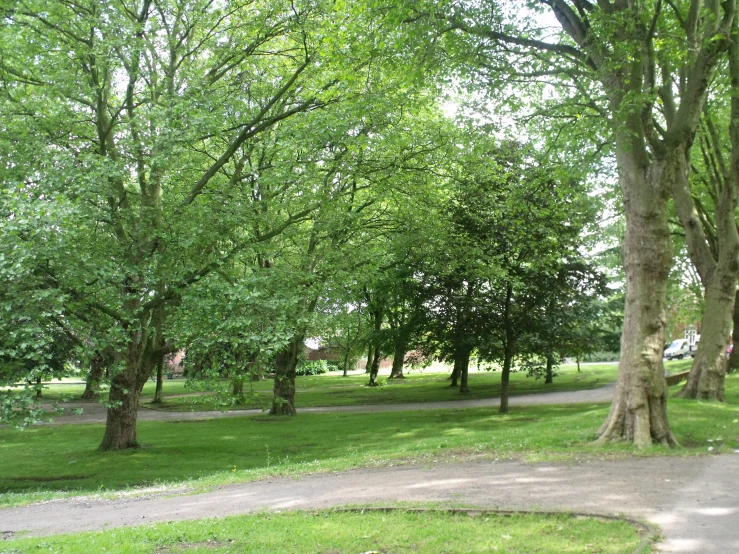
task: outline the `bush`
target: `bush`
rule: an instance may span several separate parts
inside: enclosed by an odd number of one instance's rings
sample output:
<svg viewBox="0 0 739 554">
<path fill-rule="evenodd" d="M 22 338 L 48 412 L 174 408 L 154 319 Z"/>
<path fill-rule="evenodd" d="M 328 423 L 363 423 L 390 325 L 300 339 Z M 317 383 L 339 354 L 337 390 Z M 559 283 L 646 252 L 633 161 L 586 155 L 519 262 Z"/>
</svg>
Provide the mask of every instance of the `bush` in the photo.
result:
<svg viewBox="0 0 739 554">
<path fill-rule="evenodd" d="M 609 352 L 599 351 L 597 352 L 588 353 L 582 357 L 581 362 L 605 362 L 618 361 L 620 357 L 620 352 Z"/>
<path fill-rule="evenodd" d="M 328 371 L 343 371 L 343 362 L 339 360 L 326 360 L 327 367 Z"/>
<path fill-rule="evenodd" d="M 325 374 L 328 370 L 328 365 L 326 360 L 318 360 L 314 361 L 302 360 L 297 363 L 296 372 L 296 376 L 315 375 Z"/>
</svg>

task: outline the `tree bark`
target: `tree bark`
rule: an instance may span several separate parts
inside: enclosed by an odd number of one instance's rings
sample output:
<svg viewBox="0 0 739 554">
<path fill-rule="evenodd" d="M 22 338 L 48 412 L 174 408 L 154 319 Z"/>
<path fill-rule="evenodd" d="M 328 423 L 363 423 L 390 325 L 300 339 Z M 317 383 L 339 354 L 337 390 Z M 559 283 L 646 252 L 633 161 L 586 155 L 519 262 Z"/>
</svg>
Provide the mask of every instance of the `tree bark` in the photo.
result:
<svg viewBox="0 0 739 554">
<path fill-rule="evenodd" d="M 553 384 L 553 374 L 554 358 L 552 354 L 548 354 L 546 357 L 546 365 L 545 380 L 545 384 Z"/>
<path fill-rule="evenodd" d="M 379 348 L 377 346 L 374 351 L 374 354 L 370 368 L 369 381 L 368 386 L 376 386 L 377 384 L 376 380 L 379 372 L 379 367 L 381 359 L 382 354 Z"/>
<path fill-rule="evenodd" d="M 405 377 L 403 373 L 405 353 L 407 348 L 405 341 L 398 341 L 396 344 L 393 358 L 393 362 L 391 372 L 389 379 L 404 379 Z"/>
<path fill-rule="evenodd" d="M 504 414 L 508 412 L 509 385 L 511 368 L 514 355 L 514 335 L 511 320 L 512 311 L 513 293 L 512 283 L 508 282 L 506 288 L 506 295 L 504 307 L 504 342 L 504 356 L 501 380 L 501 391 L 499 412 Z"/>
<path fill-rule="evenodd" d="M 626 297 L 620 359 L 616 387 L 609 415 L 599 431 L 598 444 L 626 440 L 641 448 L 657 443 L 668 445 L 677 445 L 670 429 L 666 411 L 667 390 L 662 359 L 666 319 L 667 281 L 671 263 L 671 246 L 667 216 L 667 194 L 681 165 L 676 157 L 684 156 L 684 151 L 672 151 L 673 159 L 649 162 L 634 149 L 618 142 L 625 140 L 622 133 L 617 139 L 617 157 L 626 218 L 626 232 L 623 246 L 626 281 Z"/>
<path fill-rule="evenodd" d="M 348 375 L 349 355 L 349 350 L 347 346 L 347 350 L 344 355 L 343 362 L 343 377 L 347 377 Z"/>
<path fill-rule="evenodd" d="M 717 270 L 712 277 L 707 286 L 701 337 L 693 364 L 686 384 L 680 392 L 680 397 L 695 399 L 725 401 L 724 384 L 727 367 L 727 352 L 733 320 L 734 302 L 736 295 L 736 274 L 732 272 L 725 273 Z"/>
<path fill-rule="evenodd" d="M 282 351 L 278 353 L 275 359 L 275 373 L 274 386 L 273 390 L 274 394 L 272 406 L 270 412 L 271 415 L 292 415 L 296 414 L 295 403 L 295 388 L 296 368 L 299 356 L 303 346 L 304 334 L 300 333 L 294 337 L 291 341 Z"/>
<path fill-rule="evenodd" d="M 499 412 L 503 414 L 508 413 L 509 407 L 509 387 L 510 375 L 513 358 L 513 351 L 512 347 L 507 347 L 504 355 L 504 359 L 501 377 L 501 384 L 500 403 Z"/>
<path fill-rule="evenodd" d="M 375 349 L 374 344 L 370 344 L 368 347 L 368 351 L 367 355 L 365 371 L 368 375 L 370 373 L 372 364 L 374 357 L 374 353 Z"/>
<path fill-rule="evenodd" d="M 732 341 L 733 345 L 731 354 L 729 360 L 727 372 L 731 373 L 739 369 L 739 351 L 736 350 L 739 348 L 739 291 L 737 291 L 735 297 L 733 315 L 733 324 Z"/>
<path fill-rule="evenodd" d="M 160 404 L 163 402 L 162 393 L 163 388 L 164 368 L 164 356 L 160 356 L 156 363 L 156 383 L 154 399 L 153 398 L 152 403 L 156 404 Z"/>
<path fill-rule="evenodd" d="M 97 350 L 93 355 L 90 364 L 90 370 L 87 377 L 85 389 L 81 396 L 81 399 L 88 400 L 93 400 L 99 398 L 99 390 L 104 368 L 104 357 L 102 353 Z"/>
<path fill-rule="evenodd" d="M 470 392 L 468 384 L 468 376 L 469 364 L 471 353 L 471 349 L 465 348 L 460 351 L 460 392 L 465 394 Z"/>
<path fill-rule="evenodd" d="M 138 447 L 136 425 L 140 394 L 153 369 L 153 364 L 145 346 L 134 337 L 127 347 L 125 366 L 122 371 L 112 377 L 110 391 L 105 432 L 99 450 L 119 450 Z"/>
<path fill-rule="evenodd" d="M 461 359 L 455 356 L 454 361 L 453 370 L 450 376 L 451 382 L 450 387 L 458 387 L 458 380 L 460 376 L 461 370 Z"/>
</svg>

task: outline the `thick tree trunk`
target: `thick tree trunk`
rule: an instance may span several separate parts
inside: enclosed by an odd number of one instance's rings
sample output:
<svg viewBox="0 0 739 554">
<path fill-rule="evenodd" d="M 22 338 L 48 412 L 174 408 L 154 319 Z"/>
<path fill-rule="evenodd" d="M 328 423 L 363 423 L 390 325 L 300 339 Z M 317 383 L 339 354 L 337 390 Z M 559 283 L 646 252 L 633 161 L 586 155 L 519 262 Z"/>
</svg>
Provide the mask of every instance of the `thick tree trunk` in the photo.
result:
<svg viewBox="0 0 739 554">
<path fill-rule="evenodd" d="M 164 356 L 160 356 L 156 364 L 156 383 L 154 399 L 153 398 L 152 403 L 159 404 L 163 403 L 162 392 L 163 388 L 164 368 Z"/>
<path fill-rule="evenodd" d="M 41 400 L 42 396 L 42 381 L 41 377 L 37 377 L 36 382 L 36 398 Z"/>
<path fill-rule="evenodd" d="M 687 382 L 679 395 L 684 398 L 724 401 L 724 383 L 727 367 L 727 353 L 733 322 L 733 312 L 739 268 L 739 234 L 737 230 L 735 211 L 737 201 L 731 173 L 727 170 L 721 187 L 715 180 L 717 197 L 714 208 L 715 234 L 714 250 L 709 246 L 708 235 L 696 210 L 686 174 L 675 184 L 674 198 L 675 206 L 685 230 L 688 251 L 700 277 L 705 290 L 705 303 L 701 329 L 701 338 Z M 720 157 L 720 150 L 715 154 Z"/>
<path fill-rule="evenodd" d="M 545 384 L 553 384 L 553 373 L 554 359 L 553 355 L 549 354 L 546 357 L 546 365 L 545 380 Z"/>
<path fill-rule="evenodd" d="M 139 341 L 134 341 L 127 347 L 126 364 L 123 370 L 112 377 L 109 398 L 110 407 L 108 408 L 105 432 L 99 450 L 119 450 L 138 447 L 136 427 L 138 409 L 140 394 L 153 369 L 153 365 Z"/>
<path fill-rule="evenodd" d="M 667 162 L 647 162 L 621 145 L 617 145 L 617 156 L 626 217 L 626 232 L 623 245 L 626 280 L 626 299 L 618 376 L 610 412 L 599 432 L 598 444 L 625 440 L 639 447 L 647 447 L 655 443 L 670 445 L 676 444 L 669 425 L 666 406 L 667 392 L 662 359 L 665 332 L 667 281 L 671 263 L 671 246 L 667 216 L 667 194 L 681 165 L 675 158 Z M 674 157 L 684 156 L 683 152 L 673 152 Z"/>
<path fill-rule="evenodd" d="M 453 370 L 451 374 L 449 379 L 451 379 L 451 383 L 450 387 L 458 387 L 458 380 L 460 376 L 461 372 L 461 359 L 455 356 Z"/>
<path fill-rule="evenodd" d="M 399 341 L 396 345 L 393 358 L 393 362 L 391 372 L 389 379 L 404 379 L 405 377 L 403 373 L 406 350 L 406 343 L 403 341 Z"/>
<path fill-rule="evenodd" d="M 733 342 L 732 352 L 729 358 L 728 369 L 729 374 L 739 369 L 739 291 L 737 291 L 735 296 L 733 314 L 733 321 L 732 344 Z"/>
<path fill-rule="evenodd" d="M 701 328 L 701 337 L 693 364 L 686 384 L 680 393 L 681 397 L 686 398 L 725 401 L 724 384 L 727 367 L 727 353 L 733 321 L 734 302 L 736 295 L 736 274 L 732 272 L 724 272 L 717 270 L 707 284 L 703 322 Z"/>
<path fill-rule="evenodd" d="M 270 415 L 293 415 L 296 413 L 295 404 L 295 388 L 296 368 L 299 356 L 303 346 L 304 335 L 300 333 L 280 352 L 276 355 L 275 362 L 274 395 Z"/>
<path fill-rule="evenodd" d="M 104 357 L 102 353 L 97 350 L 94 354 L 90 363 L 90 370 L 87 377 L 85 389 L 81 396 L 81 399 L 88 400 L 93 400 L 99 398 L 99 390 L 104 368 Z"/>
</svg>

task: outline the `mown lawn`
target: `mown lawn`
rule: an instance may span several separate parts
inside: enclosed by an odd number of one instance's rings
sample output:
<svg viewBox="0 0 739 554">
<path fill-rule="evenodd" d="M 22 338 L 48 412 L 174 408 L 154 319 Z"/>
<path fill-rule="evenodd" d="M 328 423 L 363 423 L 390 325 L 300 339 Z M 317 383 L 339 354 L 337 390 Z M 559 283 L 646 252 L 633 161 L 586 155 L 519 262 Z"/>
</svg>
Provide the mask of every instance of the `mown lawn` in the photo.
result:
<svg viewBox="0 0 739 554">
<path fill-rule="evenodd" d="M 608 410 L 608 404 L 557 405 L 514 407 L 509 415 L 499 415 L 496 409 L 432 410 L 413 412 L 302 414 L 289 418 L 264 415 L 178 422 L 140 422 L 137 430 L 142 449 L 119 452 L 97 452 L 103 432 L 103 425 L 39 426 L 20 431 L 5 428 L 0 431 L 0 504 L 24 503 L 45 498 L 142 487 L 184 485 L 200 490 L 215 485 L 252 480 L 275 474 L 295 474 L 454 456 L 482 455 L 497 458 L 543 459 L 637 455 L 688 455 L 725 452 L 739 449 L 739 374 L 727 377 L 727 404 L 718 404 L 670 399 L 669 408 L 672 427 L 683 447 L 671 450 L 658 447 L 641 453 L 626 445 L 594 447 L 591 443 Z"/>
<path fill-rule="evenodd" d="M 448 372 L 438 371 L 418 371 L 410 373 L 403 380 L 388 380 L 385 375 L 380 377 L 381 386 L 367 387 L 368 377 L 363 374 L 344 377 L 340 374 L 330 373 L 318 376 L 298 377 L 296 381 L 296 404 L 300 407 L 360 405 L 433 402 L 450 400 L 490 398 L 500 396 L 500 371 L 472 371 L 469 380 L 470 392 L 463 395 L 456 389 L 449 387 Z M 553 384 L 545 385 L 542 379 L 528 378 L 525 373 L 515 373 L 511 376 L 510 391 L 511 396 L 529 393 L 591 389 L 615 381 L 617 366 L 604 364 L 584 367 L 579 374 L 575 366 L 562 366 Z M 151 407 L 168 411 L 213 410 L 220 407 L 217 401 L 206 393 L 201 396 L 167 397 L 162 405 Z M 232 409 L 251 409 L 267 406 L 271 403 L 273 382 L 269 380 L 246 384 L 249 393 L 245 403 L 228 407 Z"/>
<path fill-rule="evenodd" d="M 162 553 L 248 553 L 261 554 L 267 552 L 332 553 L 391 552 L 395 554 L 420 554 L 488 552 L 558 554 L 591 552 L 605 554 L 633 552 L 641 540 L 638 528 L 626 522 L 574 517 L 566 514 L 552 515 L 519 514 L 510 516 L 487 514 L 472 518 L 466 515 L 437 512 L 423 513 L 401 510 L 390 513 L 374 512 L 316 512 L 262 513 L 252 515 L 152 525 L 87 533 L 8 541 L 2 543 L 2 552 L 34 552 L 41 551 L 61 553 L 112 552 L 117 554 Z"/>
</svg>

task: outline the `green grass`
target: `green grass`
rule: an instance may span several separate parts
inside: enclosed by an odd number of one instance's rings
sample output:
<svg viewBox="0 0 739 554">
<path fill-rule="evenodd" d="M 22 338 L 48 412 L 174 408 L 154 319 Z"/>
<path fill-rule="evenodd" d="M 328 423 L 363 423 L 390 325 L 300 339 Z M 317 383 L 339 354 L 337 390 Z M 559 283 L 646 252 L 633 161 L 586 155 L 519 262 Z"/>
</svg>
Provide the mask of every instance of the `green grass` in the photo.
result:
<svg viewBox="0 0 739 554">
<path fill-rule="evenodd" d="M 103 432 L 103 425 L 38 426 L 21 431 L 0 428 L 0 504 L 10 505 L 69 495 L 126 490 L 137 487 L 183 486 L 200 491 L 216 485 L 249 481 L 272 475 L 289 475 L 422 460 L 480 455 L 492 458 L 519 458 L 531 460 L 640 455 L 688 455 L 724 452 L 739 448 L 739 374 L 726 378 L 727 405 L 670 399 L 669 408 L 672 427 L 683 448 L 669 450 L 659 447 L 643 452 L 622 443 L 600 448 L 590 444 L 608 411 L 608 404 L 557 405 L 514 407 L 511 414 L 502 416 L 493 408 L 367 413 L 300 414 L 291 418 L 264 415 L 178 422 L 139 422 L 137 435 L 144 448 L 120 452 L 97 452 Z"/>
<path fill-rule="evenodd" d="M 53 400 L 78 400 L 78 398 L 84 391 L 86 385 L 75 382 L 57 382 L 55 381 L 45 385 L 42 392 L 44 401 Z M 191 389 L 187 388 L 185 379 L 165 379 L 163 383 L 163 394 L 168 395 L 188 394 L 193 392 Z M 150 399 L 154 397 L 155 389 L 155 382 L 150 380 L 145 385 L 141 395 L 143 399 Z"/>
<path fill-rule="evenodd" d="M 307 512 L 267 513 L 108 530 L 99 532 L 6 541 L 2 543 L 2 552 L 35 552 L 39 551 L 63 553 L 96 552 L 113 552 L 119 554 L 148 553 L 260 553 L 269 552 L 292 553 L 338 553 L 383 552 L 419 554 L 493 552 L 509 553 L 583 553 L 619 554 L 633 551 L 639 544 L 642 538 L 637 528 L 627 522 L 576 517 L 568 515 L 543 515 L 523 514 L 509 515 L 483 514 L 478 517 L 440 512 L 416 512 L 401 510 L 393 512 Z"/>
<path fill-rule="evenodd" d="M 453 400 L 470 400 L 500 396 L 500 372 L 472 371 L 469 379 L 470 393 L 462 395 L 457 389 L 449 388 L 448 372 L 438 371 L 412 372 L 403 380 L 390 380 L 380 377 L 381 387 L 367 387 L 368 377 L 363 374 L 344 377 L 336 373 L 313 376 L 298 377 L 296 381 L 296 403 L 298 407 L 369 405 L 433 402 Z M 574 365 L 562 366 L 553 384 L 545 385 L 542 378 L 538 380 L 526 377 L 525 373 L 515 373 L 511 375 L 510 396 L 541 392 L 582 390 L 595 388 L 613 382 L 616 377 L 616 365 L 604 365 L 583 366 L 583 371 L 579 374 Z M 169 398 L 165 397 L 164 404 L 151 408 L 169 411 L 200 411 L 215 410 L 220 408 L 210 396 Z M 254 395 L 245 403 L 232 409 L 250 409 L 263 407 L 271 402 L 273 383 L 269 380 L 252 383 Z"/>
</svg>

